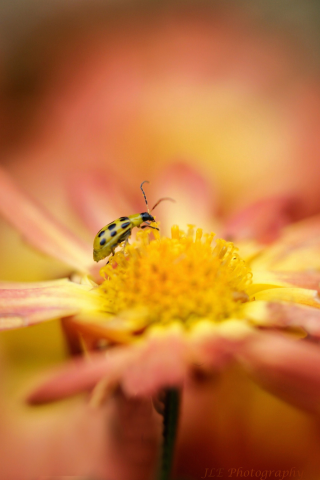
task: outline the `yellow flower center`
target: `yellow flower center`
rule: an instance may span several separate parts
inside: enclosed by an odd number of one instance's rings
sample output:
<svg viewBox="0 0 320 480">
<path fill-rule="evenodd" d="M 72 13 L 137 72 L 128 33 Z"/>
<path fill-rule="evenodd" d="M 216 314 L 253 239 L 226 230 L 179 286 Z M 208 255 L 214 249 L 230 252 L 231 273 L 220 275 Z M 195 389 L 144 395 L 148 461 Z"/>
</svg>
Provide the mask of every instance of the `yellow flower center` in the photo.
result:
<svg viewBox="0 0 320 480">
<path fill-rule="evenodd" d="M 165 324 L 177 320 L 188 326 L 201 319 L 205 319 L 218 322 L 235 315 L 241 304 L 249 299 L 246 290 L 251 282 L 251 271 L 241 258 L 233 244 L 218 238 L 213 246 L 214 233 L 204 235 L 200 228 L 194 232 L 194 226 L 190 225 L 187 233 L 180 230 L 178 226 L 172 226 L 172 238 L 161 237 L 154 229 L 152 240 L 150 230 L 139 231 L 137 239 L 132 245 L 127 245 L 125 252 L 117 252 L 107 265 L 100 270 L 105 280 L 99 288 L 103 304 L 103 311 L 112 317 L 116 316 L 132 326 L 132 330 L 144 329 L 149 325 L 157 323 Z"/>
</svg>

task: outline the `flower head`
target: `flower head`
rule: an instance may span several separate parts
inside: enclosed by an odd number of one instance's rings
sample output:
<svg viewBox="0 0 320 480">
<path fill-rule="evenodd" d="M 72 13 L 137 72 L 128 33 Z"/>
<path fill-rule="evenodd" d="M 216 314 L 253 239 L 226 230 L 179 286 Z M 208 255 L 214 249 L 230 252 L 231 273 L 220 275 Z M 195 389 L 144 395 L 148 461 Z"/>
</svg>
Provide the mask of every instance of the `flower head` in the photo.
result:
<svg viewBox="0 0 320 480">
<path fill-rule="evenodd" d="M 69 396 L 85 390 L 93 391 L 93 401 L 100 404 L 111 392 L 117 392 L 119 385 L 126 398 L 144 402 L 166 387 L 186 387 L 200 376 L 218 372 L 235 359 L 262 385 L 290 403 L 311 411 L 318 411 L 320 396 L 320 374 L 315 365 L 319 364 L 320 352 L 317 346 L 295 340 L 297 331 L 312 338 L 319 338 L 320 304 L 318 300 L 319 270 L 314 254 L 318 247 L 319 218 L 314 218 L 276 231 L 273 217 L 270 224 L 276 238 L 270 242 L 267 223 L 256 222 L 260 210 L 256 207 L 230 221 L 227 230 L 233 233 L 259 229 L 268 240 L 267 244 L 243 237 L 230 242 L 190 225 L 186 231 L 173 225 L 170 238 L 149 229 L 138 232 L 135 241 L 116 252 L 98 273 L 85 257 L 86 245 L 81 251 L 82 262 L 71 278 L 29 284 L 4 282 L 0 291 L 0 318 L 3 329 L 20 327 L 59 317 L 64 318 L 64 326 L 74 349 L 87 355 L 70 362 L 51 376 L 30 395 L 29 402 L 41 403 Z M 5 188 L 4 201 L 1 207 L 9 220 L 7 205 L 22 205 L 13 218 L 15 226 L 19 227 L 30 241 L 36 240 L 38 247 L 63 259 L 72 251 L 72 237 L 21 193 L 4 173 L 0 178 Z M 286 201 L 273 199 L 270 204 L 280 219 Z M 38 228 L 36 237 L 33 226 Z M 70 265 L 77 260 L 72 257 Z"/>
<path fill-rule="evenodd" d="M 84 247 L 78 273 L 66 279 L 30 284 L 3 283 L 0 307 L 2 328 L 16 328 L 59 316 L 65 318 L 65 325 L 78 351 L 85 349 L 89 353 L 98 349 L 107 348 L 107 355 L 103 352 L 94 354 L 90 366 L 84 360 L 79 360 L 38 389 L 30 398 L 33 402 L 40 402 L 73 394 L 84 389 L 91 389 L 103 378 L 104 393 L 120 384 L 127 395 L 153 395 L 166 386 L 185 386 L 192 371 L 218 370 L 235 358 L 253 373 L 262 360 L 252 346 L 262 338 L 272 349 L 282 342 L 298 355 L 307 346 L 290 338 L 290 329 L 303 329 L 309 336 L 317 334 L 317 321 L 320 312 L 317 291 L 320 278 L 317 272 L 313 254 L 317 244 L 318 218 L 312 219 L 297 226 L 289 227 L 281 234 L 274 229 L 275 222 L 273 217 L 270 225 L 278 239 L 268 245 L 241 238 L 238 243 L 241 251 L 231 242 L 224 240 L 191 225 L 184 231 L 177 226 L 172 226 L 171 237 L 162 236 L 154 230 L 139 231 L 133 243 L 118 251 L 100 271 L 100 276 L 85 258 Z M 35 239 L 33 225 L 38 227 L 37 245 L 62 259 L 69 257 L 71 236 L 26 199 L 3 172 L 2 181 L 11 204 L 23 198 L 23 209 L 18 209 L 13 221 L 31 241 Z M 253 227 L 267 235 L 267 224 L 255 223 L 260 211 L 258 207 L 229 221 L 228 228 L 235 235 L 235 224 L 241 233 L 241 223 L 247 228 L 251 217 Z M 283 394 L 282 380 L 268 381 L 268 388 L 297 404 L 297 395 Z M 281 217 L 286 201 L 271 199 L 273 211 Z M 285 383 L 296 382 L 289 374 L 291 366 L 288 358 L 282 357 L 286 367 Z M 320 352 L 312 345 L 308 347 L 318 359 Z M 316 389 L 312 408 L 317 408 L 318 390 Z M 300 380 L 294 389 L 290 384 L 287 390 L 293 392 L 302 385 Z M 284 327 L 288 331 L 289 337 L 283 336 Z M 3 202 L 6 215 L 8 202 Z M 299 398 L 299 405 L 306 407 Z M 274 335 L 281 340 L 273 340 Z"/>
<path fill-rule="evenodd" d="M 251 282 L 251 273 L 249 268 L 241 258 L 233 244 L 219 238 L 212 247 L 214 234 L 206 234 L 202 241 L 203 233 L 199 227 L 194 235 L 194 226 L 189 226 L 187 233 L 173 225 L 171 238 L 161 237 L 150 239 L 150 231 L 139 232 L 137 241 L 126 248 L 125 255 L 120 251 L 101 271 L 105 280 L 99 288 L 103 299 L 103 310 L 112 317 L 116 317 L 118 324 L 137 332 L 153 324 L 168 324 L 176 320 L 187 328 L 202 319 L 218 322 L 236 315 L 242 302 L 249 298 L 246 291 Z"/>
<path fill-rule="evenodd" d="M 43 93 L 28 104 L 38 106 L 40 114 L 32 130 L 31 151 L 23 145 L 12 156 L 21 160 L 14 168 L 25 184 L 35 185 L 41 200 L 58 197 L 61 206 L 66 195 L 50 189 L 68 175 L 68 193 L 74 202 L 78 201 L 73 181 L 83 199 L 84 179 L 75 176 L 85 164 L 100 166 L 108 175 L 108 187 L 101 177 L 101 193 L 94 181 L 95 197 L 82 201 L 82 213 L 93 228 L 92 235 L 110 219 L 139 210 L 122 203 L 120 190 L 110 170 L 123 172 L 133 185 L 150 174 L 150 152 L 158 163 L 179 155 L 196 158 L 218 181 L 225 213 L 235 204 L 272 192 L 305 191 L 315 212 L 318 187 L 318 154 L 314 131 L 317 90 L 304 67 L 297 78 L 296 62 L 291 65 L 274 36 L 253 36 L 236 12 L 229 24 L 230 11 L 222 12 L 218 4 L 218 11 L 178 10 L 153 10 L 131 27 L 131 8 L 127 20 L 97 34 L 96 23 L 90 20 L 85 36 L 70 49 L 62 35 L 63 63 L 52 63 L 51 47 L 43 53 L 43 58 L 49 58 L 54 74 L 49 81 L 42 81 Z M 222 239 L 212 245 L 208 260 L 188 267 L 188 253 L 176 263 L 165 262 L 165 256 L 158 258 L 158 270 L 168 272 L 166 281 L 151 270 L 151 282 L 147 276 L 148 261 L 144 256 L 138 280 L 132 282 L 131 301 L 125 290 L 132 258 L 131 246 L 119 254 L 106 269 L 104 285 L 90 263 L 90 249 L 24 198 L 6 177 L 1 175 L 0 196 L 3 213 L 36 248 L 60 259 L 75 272 L 69 279 L 33 284 L 3 284 L 0 302 L 2 328 L 12 328 L 61 317 L 76 351 L 86 352 L 85 358 L 68 367 L 43 389 L 33 396 L 34 401 L 48 400 L 94 387 L 95 394 L 114 391 L 119 384 L 130 398 L 134 395 L 147 396 L 168 385 L 187 385 L 192 372 L 216 372 L 232 359 L 237 360 L 265 386 L 287 400 L 316 411 L 318 348 L 307 341 L 296 341 L 289 335 L 293 327 L 303 328 L 314 341 L 319 335 L 317 233 L 308 234 L 302 224 L 298 226 L 305 249 L 286 237 L 278 240 L 280 229 L 292 219 L 289 199 L 266 201 L 263 207 L 255 205 L 246 218 L 232 219 L 224 235 L 212 222 L 205 191 L 184 188 L 184 200 L 178 202 L 187 211 L 178 215 L 179 226 L 195 222 L 209 232 L 214 229 L 220 237 L 234 240 L 253 275 L 251 283 L 243 268 L 237 282 L 230 274 L 231 247 L 207 275 L 205 268 L 211 262 L 215 245 L 226 245 Z M 39 90 L 40 72 L 33 71 L 34 89 L 20 88 L 30 76 L 30 66 L 49 62 L 28 62 L 24 50 L 14 83 L 17 87 L 10 103 L 10 113 L 24 96 Z M 18 248 L 9 255 L 11 278 L 15 278 L 12 266 L 14 260 L 19 272 L 28 270 Z M 263 242 L 275 242 L 271 248 L 246 242 L 249 236 Z M 45 43 L 38 36 L 29 51 L 33 52 Z M 139 238 L 134 253 L 140 256 L 145 250 Z M 158 244 L 146 235 L 146 241 L 155 248 Z M 44 182 L 49 173 L 58 181 Z M 120 200 L 115 202 L 111 190 L 117 191 Z M 113 278 L 119 288 L 110 289 Z M 121 478 L 108 471 L 107 477 Z M 93 354 L 99 347 L 107 350 Z M 67 223 L 74 226 L 70 214 Z M 51 45 L 58 39 L 54 33 Z"/>
</svg>

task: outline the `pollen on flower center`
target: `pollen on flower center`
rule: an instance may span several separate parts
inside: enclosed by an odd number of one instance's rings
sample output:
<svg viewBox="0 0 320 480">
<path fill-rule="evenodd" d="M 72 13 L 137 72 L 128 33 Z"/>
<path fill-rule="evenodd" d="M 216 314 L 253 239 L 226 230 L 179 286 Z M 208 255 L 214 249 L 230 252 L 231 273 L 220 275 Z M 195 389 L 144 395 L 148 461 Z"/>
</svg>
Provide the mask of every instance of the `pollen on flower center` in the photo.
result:
<svg viewBox="0 0 320 480">
<path fill-rule="evenodd" d="M 251 282 L 251 273 L 249 268 L 237 253 L 237 249 L 232 243 L 218 238 L 213 246 L 214 233 L 203 235 L 201 228 L 194 231 L 194 226 L 190 225 L 187 234 L 173 225 L 171 238 L 161 237 L 156 231 L 150 239 L 150 230 L 137 233 L 137 241 L 126 247 L 125 252 L 118 252 L 100 271 L 105 280 L 99 288 L 103 299 L 103 310 L 108 314 L 136 322 L 143 328 L 154 323 L 166 323 L 177 320 L 189 325 L 200 319 L 207 319 L 217 322 L 226 319 L 235 314 L 242 302 L 249 300 L 246 291 Z"/>
</svg>

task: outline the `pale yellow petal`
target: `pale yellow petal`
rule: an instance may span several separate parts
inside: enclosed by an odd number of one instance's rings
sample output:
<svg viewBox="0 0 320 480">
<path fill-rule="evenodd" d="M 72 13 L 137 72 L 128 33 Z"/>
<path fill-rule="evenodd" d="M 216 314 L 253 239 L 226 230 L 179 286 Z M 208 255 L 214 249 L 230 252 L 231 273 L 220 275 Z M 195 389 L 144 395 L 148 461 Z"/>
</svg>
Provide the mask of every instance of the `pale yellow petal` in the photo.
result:
<svg viewBox="0 0 320 480">
<path fill-rule="evenodd" d="M 317 290 L 311 290 L 300 288 L 272 288 L 274 289 L 265 290 L 258 292 L 255 296 L 255 300 L 264 300 L 272 302 L 278 301 L 282 301 L 307 305 L 317 308 L 320 308 L 320 301 Z"/>
<path fill-rule="evenodd" d="M 0 329 L 14 328 L 18 326 L 25 326 L 51 319 L 72 315 L 82 310 L 91 311 L 95 311 L 98 307 L 96 296 L 92 290 L 92 286 L 86 286 L 73 283 L 66 279 L 63 280 L 43 282 L 36 284 L 20 284 L 12 289 L 12 284 L 6 284 L 6 288 L 0 289 Z"/>
</svg>

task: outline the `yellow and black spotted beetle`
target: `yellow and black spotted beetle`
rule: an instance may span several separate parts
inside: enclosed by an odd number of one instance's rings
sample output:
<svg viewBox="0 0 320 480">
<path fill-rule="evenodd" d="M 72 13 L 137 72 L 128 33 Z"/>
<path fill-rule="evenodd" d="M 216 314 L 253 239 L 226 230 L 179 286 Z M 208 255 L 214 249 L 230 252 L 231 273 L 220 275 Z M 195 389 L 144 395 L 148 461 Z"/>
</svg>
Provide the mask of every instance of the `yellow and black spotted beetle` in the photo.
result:
<svg viewBox="0 0 320 480">
<path fill-rule="evenodd" d="M 148 211 L 120 218 L 108 224 L 99 231 L 95 237 L 93 245 L 93 259 L 97 262 L 112 254 L 114 255 L 114 251 L 117 246 L 123 242 L 127 243 L 133 228 L 135 227 L 143 229 L 148 227 L 153 229 L 160 230 L 156 227 L 151 226 L 149 222 L 155 222 L 154 217 L 150 214 L 147 199 L 143 187 L 143 183 L 149 183 L 147 180 L 141 183 L 140 187 L 143 194 Z M 164 200 L 169 200 L 174 202 L 174 200 L 168 197 L 166 197 L 158 200 L 158 201 L 151 210 L 152 211 Z"/>
</svg>

